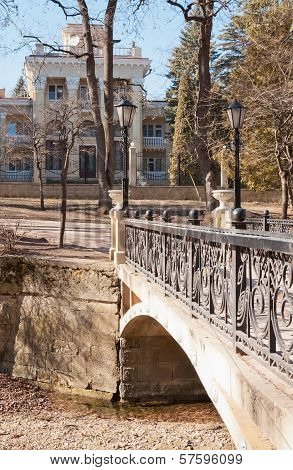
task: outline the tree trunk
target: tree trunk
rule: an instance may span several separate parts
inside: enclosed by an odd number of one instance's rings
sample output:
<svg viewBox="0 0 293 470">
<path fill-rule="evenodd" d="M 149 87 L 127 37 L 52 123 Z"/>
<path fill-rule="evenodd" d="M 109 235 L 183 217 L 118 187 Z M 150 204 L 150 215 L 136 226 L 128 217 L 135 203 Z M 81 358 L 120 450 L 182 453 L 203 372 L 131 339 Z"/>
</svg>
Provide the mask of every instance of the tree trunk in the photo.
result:
<svg viewBox="0 0 293 470">
<path fill-rule="evenodd" d="M 287 171 L 283 171 L 281 172 L 280 173 L 281 185 L 282 197 L 282 201 L 281 205 L 282 209 L 282 216 L 283 220 L 288 218 L 288 214 L 289 194 L 289 180 L 288 176 L 289 176 Z"/>
<path fill-rule="evenodd" d="M 90 22 L 87 4 L 84 0 L 77 0 L 77 2 L 82 19 L 83 35 L 85 43 L 85 50 L 87 54 L 86 59 L 86 64 L 87 80 L 92 114 L 96 129 L 97 155 L 97 176 L 99 187 L 99 206 L 103 207 L 107 210 L 111 208 L 112 204 L 108 191 L 110 188 L 107 181 L 106 174 L 105 151 L 105 138 L 99 103 L 98 86 L 95 70 L 95 63 L 94 50 L 92 38 Z"/>
<path fill-rule="evenodd" d="M 291 172 L 290 172 L 288 180 L 288 188 L 289 198 L 289 202 L 291 209 L 292 211 L 293 209 L 293 192 L 292 181 L 292 177 Z"/>
<path fill-rule="evenodd" d="M 289 191 L 290 179 L 290 171 L 285 169 L 284 169 L 281 158 L 281 154 L 283 146 L 282 143 L 281 134 L 278 127 L 275 130 L 275 155 L 279 171 L 281 186 L 282 201 L 281 205 L 282 211 L 282 218 L 285 219 L 288 217 Z"/>
<path fill-rule="evenodd" d="M 41 210 L 45 210 L 44 195 L 44 191 L 42 173 L 42 164 L 43 163 L 39 162 L 37 163 L 37 167 L 39 178 L 40 183 L 39 184 L 40 202 L 40 208 Z"/>
<path fill-rule="evenodd" d="M 217 205 L 216 201 L 212 196 L 212 190 L 216 188 L 216 180 L 213 161 L 212 162 L 211 153 L 208 144 L 208 132 L 210 123 L 209 112 L 211 87 L 210 64 L 210 49 L 212 26 L 212 17 L 207 17 L 200 23 L 200 44 L 198 56 L 199 70 L 199 83 L 198 96 L 196 108 L 196 149 L 202 174 L 205 181 L 206 206 L 207 212 L 211 212 Z"/>
<path fill-rule="evenodd" d="M 69 160 L 70 151 L 72 150 L 72 146 L 69 146 L 67 149 L 63 148 L 62 155 L 61 181 L 61 208 L 60 221 L 59 244 L 59 248 L 63 248 L 64 244 L 64 238 L 66 222 L 67 214 L 67 176 L 68 172 Z"/>
<path fill-rule="evenodd" d="M 104 46 L 104 100 L 105 104 L 104 123 L 105 144 L 106 164 L 106 173 L 108 185 L 112 187 L 114 176 L 114 127 L 113 123 L 114 107 L 113 80 L 113 24 L 118 0 L 109 0 L 108 3 L 104 18 L 104 27 L 105 31 Z"/>
<path fill-rule="evenodd" d="M 60 216 L 61 218 L 60 222 L 59 243 L 59 248 L 63 248 L 64 244 L 64 236 L 66 223 L 67 209 L 67 184 L 66 177 L 63 176 L 65 175 L 61 175 L 61 212 Z"/>
</svg>

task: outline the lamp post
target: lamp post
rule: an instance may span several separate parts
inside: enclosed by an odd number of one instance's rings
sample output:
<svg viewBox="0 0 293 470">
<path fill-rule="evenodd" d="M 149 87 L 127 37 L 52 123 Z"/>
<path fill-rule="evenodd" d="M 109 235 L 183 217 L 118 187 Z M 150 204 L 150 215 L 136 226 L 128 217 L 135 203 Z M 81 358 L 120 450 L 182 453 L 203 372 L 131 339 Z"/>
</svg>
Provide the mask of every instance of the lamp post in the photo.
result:
<svg viewBox="0 0 293 470">
<path fill-rule="evenodd" d="M 228 117 L 232 127 L 234 130 L 235 159 L 235 166 L 234 189 L 234 203 L 233 218 L 235 222 L 242 222 L 245 218 L 245 211 L 241 207 L 241 188 L 240 165 L 240 130 L 243 124 L 246 112 L 246 108 L 245 108 L 235 99 L 233 103 L 228 106 L 227 111 Z"/>
<path fill-rule="evenodd" d="M 127 100 L 123 100 L 115 106 L 117 110 L 120 125 L 122 129 L 123 149 L 123 174 L 122 183 L 123 205 L 124 210 L 128 205 L 128 190 L 129 186 L 128 169 L 128 161 L 129 139 L 129 130 L 132 125 L 135 114 L 137 107 Z"/>
</svg>

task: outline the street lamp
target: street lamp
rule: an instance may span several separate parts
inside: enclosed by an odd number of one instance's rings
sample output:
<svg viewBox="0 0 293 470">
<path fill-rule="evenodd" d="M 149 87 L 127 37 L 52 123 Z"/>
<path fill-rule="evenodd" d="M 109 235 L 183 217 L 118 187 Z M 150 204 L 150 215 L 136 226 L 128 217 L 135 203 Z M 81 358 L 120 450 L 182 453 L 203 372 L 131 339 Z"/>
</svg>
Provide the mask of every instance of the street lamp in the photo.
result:
<svg viewBox="0 0 293 470">
<path fill-rule="evenodd" d="M 137 106 L 133 105 L 129 100 L 123 100 L 115 106 L 117 110 L 120 125 L 122 129 L 123 149 L 123 175 L 122 184 L 123 204 L 123 208 L 126 208 L 128 205 L 128 188 L 129 184 L 128 171 L 128 161 L 129 139 L 129 130 L 132 125 L 134 117 L 136 112 Z"/>
<path fill-rule="evenodd" d="M 245 218 L 245 211 L 241 207 L 241 190 L 240 167 L 240 129 L 243 124 L 246 112 L 246 108 L 244 107 L 235 99 L 233 103 L 228 106 L 227 111 L 228 117 L 230 121 L 231 125 L 234 130 L 235 159 L 235 167 L 234 190 L 234 205 L 233 218 L 235 222 L 242 222 Z"/>
</svg>

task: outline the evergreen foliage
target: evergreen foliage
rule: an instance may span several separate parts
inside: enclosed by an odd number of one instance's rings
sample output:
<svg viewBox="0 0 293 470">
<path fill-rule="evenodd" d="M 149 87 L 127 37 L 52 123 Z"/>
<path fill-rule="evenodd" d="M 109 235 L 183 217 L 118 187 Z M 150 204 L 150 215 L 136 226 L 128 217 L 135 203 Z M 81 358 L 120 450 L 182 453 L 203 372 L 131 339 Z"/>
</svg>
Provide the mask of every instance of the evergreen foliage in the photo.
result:
<svg viewBox="0 0 293 470">
<path fill-rule="evenodd" d="M 171 58 L 169 64 L 169 72 L 167 76 L 171 81 L 171 85 L 167 91 L 166 98 L 168 105 L 166 109 L 166 114 L 171 124 L 171 135 L 173 142 L 171 154 L 170 175 L 171 184 L 198 184 L 202 182 L 198 161 L 195 150 L 195 119 L 196 103 L 198 84 L 198 58 L 199 38 L 198 31 L 199 27 L 197 23 L 193 22 L 188 24 L 183 30 L 180 39 L 180 44 L 173 49 Z"/>
<path fill-rule="evenodd" d="M 195 95 L 191 93 L 193 81 L 191 76 L 187 73 L 181 76 L 178 94 L 178 104 L 177 106 L 171 155 L 170 174 L 171 184 L 190 184 L 191 180 L 195 185 L 201 182 L 199 165 L 198 160 L 194 158 L 195 152 L 195 115 L 196 99 Z"/>
<path fill-rule="evenodd" d="M 22 76 L 20 76 L 13 90 L 12 95 L 14 97 L 28 97 L 28 95 L 26 87 L 24 80 Z"/>
<path fill-rule="evenodd" d="M 237 97 L 248 109 L 242 136 L 244 143 L 241 156 L 242 174 L 242 179 L 249 188 L 260 190 L 276 189 L 282 187 L 282 191 L 292 192 L 292 185 L 290 181 L 293 167 L 292 114 L 293 98 L 292 63 L 292 3 L 287 0 L 247 0 L 244 4 L 240 13 L 233 17 L 221 35 L 221 45 L 222 53 L 216 65 L 220 71 L 218 85 L 224 100 L 230 101 Z M 227 126 L 227 134 L 229 129 L 228 119 L 223 117 L 223 124 Z M 229 160 L 234 161 L 232 152 Z M 286 215 L 285 208 L 282 215 Z M 286 178 L 288 183 L 283 183 Z"/>
</svg>

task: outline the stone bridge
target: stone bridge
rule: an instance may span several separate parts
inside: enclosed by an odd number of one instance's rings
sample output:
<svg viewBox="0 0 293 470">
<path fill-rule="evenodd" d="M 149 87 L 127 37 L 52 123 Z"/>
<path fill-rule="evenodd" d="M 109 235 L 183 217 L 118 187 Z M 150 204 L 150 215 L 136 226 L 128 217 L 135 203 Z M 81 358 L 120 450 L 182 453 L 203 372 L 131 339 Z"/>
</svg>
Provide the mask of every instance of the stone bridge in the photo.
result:
<svg viewBox="0 0 293 470">
<path fill-rule="evenodd" d="M 120 338 L 120 396 L 126 400 L 150 399 L 155 400 L 184 400 L 211 399 L 228 428 L 237 448 L 254 449 L 293 449 L 293 437 L 292 357 L 293 351 L 293 239 L 282 235 L 230 230 L 222 230 L 187 226 L 152 220 L 151 214 L 146 219 L 126 218 L 123 225 L 121 210 L 112 212 L 112 241 L 111 256 L 115 260 L 118 276 L 122 282 L 122 310 L 119 328 Z"/>
<path fill-rule="evenodd" d="M 216 229 L 171 223 L 169 218 L 152 220 L 151 212 L 141 219 L 128 217 L 121 210 L 113 209 L 111 215 L 112 226 L 111 255 L 115 264 L 101 255 L 95 259 L 72 259 L 8 256 L 0 259 L 0 372 L 36 381 L 47 386 L 85 395 L 107 399 L 167 401 L 191 401 L 211 399 L 230 432 L 237 448 L 258 449 L 293 449 L 293 400 L 292 396 L 293 358 L 293 241 L 291 235 Z"/>
</svg>

